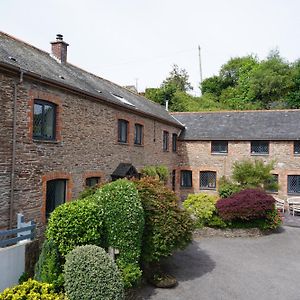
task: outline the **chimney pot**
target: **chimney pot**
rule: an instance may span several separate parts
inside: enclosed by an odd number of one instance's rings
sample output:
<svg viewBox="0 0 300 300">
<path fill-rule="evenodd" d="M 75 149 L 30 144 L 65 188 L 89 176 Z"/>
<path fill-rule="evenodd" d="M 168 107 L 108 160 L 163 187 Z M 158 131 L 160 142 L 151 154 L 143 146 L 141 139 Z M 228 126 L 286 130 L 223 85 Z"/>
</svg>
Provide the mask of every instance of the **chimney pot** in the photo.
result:
<svg viewBox="0 0 300 300">
<path fill-rule="evenodd" d="M 57 34 L 56 36 L 56 40 L 59 41 L 63 41 L 63 35 L 61 34 Z"/>
<path fill-rule="evenodd" d="M 63 35 L 61 34 L 57 34 L 56 37 L 56 41 L 52 42 L 51 43 L 52 47 L 51 50 L 51 54 L 63 64 L 65 64 L 67 61 L 67 47 L 70 45 L 63 41 Z"/>
</svg>

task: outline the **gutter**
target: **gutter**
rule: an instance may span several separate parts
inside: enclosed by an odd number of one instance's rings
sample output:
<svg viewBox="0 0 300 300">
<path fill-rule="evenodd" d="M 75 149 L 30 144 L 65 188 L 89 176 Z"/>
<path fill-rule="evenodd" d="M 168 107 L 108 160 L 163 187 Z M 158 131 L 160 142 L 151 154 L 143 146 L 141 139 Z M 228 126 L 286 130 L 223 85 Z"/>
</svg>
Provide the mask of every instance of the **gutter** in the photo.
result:
<svg viewBox="0 0 300 300">
<path fill-rule="evenodd" d="M 13 95 L 13 119 L 12 140 L 12 154 L 11 175 L 10 196 L 9 209 L 9 229 L 12 229 L 13 223 L 14 202 L 15 177 L 16 154 L 16 131 L 17 111 L 17 86 L 23 82 L 23 72 L 24 71 L 20 70 L 20 77 L 19 81 L 14 81 L 13 86 L 14 86 Z"/>
<path fill-rule="evenodd" d="M 161 118 L 160 118 L 153 114 L 144 112 L 127 106 L 121 103 L 116 103 L 108 101 L 105 98 L 83 90 L 62 82 L 58 81 L 38 75 L 32 72 L 26 70 L 26 76 L 31 78 L 37 81 L 48 84 L 55 87 L 59 87 L 69 91 L 75 94 L 83 95 L 89 97 L 93 100 L 96 100 L 101 102 L 108 106 L 120 109 L 120 108 L 131 113 L 133 113 L 153 119 L 169 125 L 174 126 L 181 129 L 185 128 L 174 118 L 174 122 Z M 4 62 L 0 62 L 0 66 L 8 71 L 20 72 L 22 69 L 19 67 Z"/>
</svg>

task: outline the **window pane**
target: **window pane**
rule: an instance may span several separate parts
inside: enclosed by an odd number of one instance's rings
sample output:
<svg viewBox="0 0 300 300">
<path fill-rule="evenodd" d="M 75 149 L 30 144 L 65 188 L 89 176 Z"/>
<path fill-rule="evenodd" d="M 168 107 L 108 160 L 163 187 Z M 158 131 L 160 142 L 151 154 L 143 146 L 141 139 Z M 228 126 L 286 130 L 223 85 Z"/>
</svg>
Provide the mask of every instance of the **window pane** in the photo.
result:
<svg viewBox="0 0 300 300">
<path fill-rule="evenodd" d="M 176 183 L 176 170 L 173 170 L 172 173 L 172 190 L 175 191 Z"/>
<path fill-rule="evenodd" d="M 65 202 L 66 188 L 66 180 L 62 180 L 61 179 L 57 180 L 52 180 L 47 182 L 46 199 L 46 217 L 48 218 L 50 214 L 56 207 Z"/>
<path fill-rule="evenodd" d="M 252 141 L 251 144 L 251 153 L 254 154 L 252 153 L 264 154 L 268 154 L 269 152 L 269 142 L 267 141 Z"/>
<path fill-rule="evenodd" d="M 205 189 L 216 189 L 216 172 L 206 171 L 202 171 L 204 172 L 200 172 L 200 188 Z"/>
<path fill-rule="evenodd" d="M 293 194 L 299 194 L 300 192 L 300 175 L 288 175 L 288 193 Z"/>
<path fill-rule="evenodd" d="M 92 187 L 96 185 L 100 182 L 100 177 L 88 177 L 90 178 L 86 178 L 86 186 L 88 187 Z"/>
<path fill-rule="evenodd" d="M 175 152 L 177 151 L 177 134 L 173 134 L 172 137 L 172 151 Z"/>
<path fill-rule="evenodd" d="M 192 187 L 192 171 L 181 171 L 181 186 L 184 187 Z"/>
<path fill-rule="evenodd" d="M 228 141 L 212 141 L 211 144 L 211 152 L 214 153 L 227 153 L 228 151 Z"/>
<path fill-rule="evenodd" d="M 169 147 L 169 132 L 165 131 L 163 131 L 163 149 L 164 151 L 168 151 Z"/>
<path fill-rule="evenodd" d="M 294 141 L 294 154 L 300 154 L 300 141 Z"/>
<path fill-rule="evenodd" d="M 138 145 L 141 145 L 142 143 L 143 127 L 143 126 L 139 124 L 135 124 L 135 136 L 134 143 Z"/>
<path fill-rule="evenodd" d="M 40 100 L 35 100 L 34 107 L 33 131 L 33 137 L 40 139 L 49 140 L 53 140 L 55 139 L 56 121 L 55 122 L 56 114 L 56 106 L 53 104 Z"/>
<path fill-rule="evenodd" d="M 42 134 L 42 120 L 43 106 L 39 104 L 34 104 L 34 112 L 33 129 L 33 136 L 41 136 Z"/>
<path fill-rule="evenodd" d="M 125 120 L 118 120 L 118 141 L 123 143 L 127 143 L 127 136 L 128 122 Z"/>
<path fill-rule="evenodd" d="M 45 105 L 44 108 L 44 137 L 48 139 L 54 139 L 54 126 L 53 126 L 55 123 L 55 109 L 53 106 Z"/>
<path fill-rule="evenodd" d="M 273 193 L 277 193 L 278 191 L 278 174 L 272 174 L 273 177 L 271 181 L 269 183 L 268 181 L 269 188 L 268 186 L 267 192 Z"/>
</svg>

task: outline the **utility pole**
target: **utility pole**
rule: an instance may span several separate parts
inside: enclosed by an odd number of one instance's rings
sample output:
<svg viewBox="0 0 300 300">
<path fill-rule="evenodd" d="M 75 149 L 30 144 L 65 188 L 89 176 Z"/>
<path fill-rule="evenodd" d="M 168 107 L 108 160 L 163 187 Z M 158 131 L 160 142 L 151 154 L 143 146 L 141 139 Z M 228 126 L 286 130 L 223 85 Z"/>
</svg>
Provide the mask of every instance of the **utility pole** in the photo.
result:
<svg viewBox="0 0 300 300">
<path fill-rule="evenodd" d="M 200 88 L 199 86 L 200 90 L 200 94 L 201 92 L 201 86 L 203 78 L 202 77 L 202 71 L 201 56 L 201 48 L 199 44 L 198 46 L 199 59 L 199 63 L 200 77 Z"/>
</svg>

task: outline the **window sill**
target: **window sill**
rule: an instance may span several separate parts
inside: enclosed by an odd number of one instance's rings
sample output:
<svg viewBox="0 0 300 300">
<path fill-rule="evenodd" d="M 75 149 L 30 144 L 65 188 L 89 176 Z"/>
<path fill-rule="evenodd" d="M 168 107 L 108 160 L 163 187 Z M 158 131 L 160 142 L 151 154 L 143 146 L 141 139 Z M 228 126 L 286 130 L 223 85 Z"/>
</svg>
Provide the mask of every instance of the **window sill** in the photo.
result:
<svg viewBox="0 0 300 300">
<path fill-rule="evenodd" d="M 170 151 L 168 150 L 163 150 L 163 152 L 168 153 Z"/>
<path fill-rule="evenodd" d="M 192 189 L 193 187 L 192 186 L 188 187 L 186 187 L 180 186 L 180 189 L 185 190 Z"/>
<path fill-rule="evenodd" d="M 119 146 L 120 145 L 123 145 L 128 146 L 130 144 L 127 142 L 122 142 L 118 141 Z"/>
<path fill-rule="evenodd" d="M 202 187 L 200 187 L 200 191 L 207 190 L 212 191 L 216 191 L 216 188 Z"/>
<path fill-rule="evenodd" d="M 223 153 L 219 152 L 211 152 L 211 155 L 222 156 L 227 156 L 228 154 L 228 152 L 224 153 L 226 152 Z"/>
<path fill-rule="evenodd" d="M 144 147 L 144 144 L 134 144 L 135 147 Z"/>
<path fill-rule="evenodd" d="M 296 157 L 300 157 L 300 153 L 294 153 L 295 158 Z"/>
<path fill-rule="evenodd" d="M 60 141 L 54 140 L 50 140 L 36 139 L 31 140 L 35 143 L 39 143 L 52 144 L 59 144 L 62 142 Z"/>
<path fill-rule="evenodd" d="M 252 157 L 253 156 L 269 156 L 269 153 L 250 153 Z"/>
</svg>

